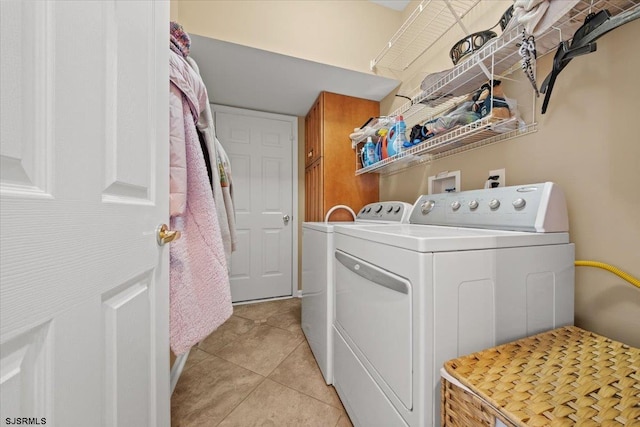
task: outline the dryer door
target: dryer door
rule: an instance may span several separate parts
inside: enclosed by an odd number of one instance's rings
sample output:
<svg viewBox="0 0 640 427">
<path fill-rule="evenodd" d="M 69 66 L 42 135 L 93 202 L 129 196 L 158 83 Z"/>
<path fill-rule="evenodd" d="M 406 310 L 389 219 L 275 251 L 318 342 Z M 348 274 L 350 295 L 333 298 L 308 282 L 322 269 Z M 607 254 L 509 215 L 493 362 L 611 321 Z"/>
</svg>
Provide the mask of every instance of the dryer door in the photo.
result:
<svg viewBox="0 0 640 427">
<path fill-rule="evenodd" d="M 410 282 L 403 278 L 344 252 L 336 249 L 335 277 L 336 281 L 336 312 L 335 325 L 347 343 L 383 390 L 390 390 L 408 410 L 412 409 L 412 307 L 412 291 Z"/>
</svg>

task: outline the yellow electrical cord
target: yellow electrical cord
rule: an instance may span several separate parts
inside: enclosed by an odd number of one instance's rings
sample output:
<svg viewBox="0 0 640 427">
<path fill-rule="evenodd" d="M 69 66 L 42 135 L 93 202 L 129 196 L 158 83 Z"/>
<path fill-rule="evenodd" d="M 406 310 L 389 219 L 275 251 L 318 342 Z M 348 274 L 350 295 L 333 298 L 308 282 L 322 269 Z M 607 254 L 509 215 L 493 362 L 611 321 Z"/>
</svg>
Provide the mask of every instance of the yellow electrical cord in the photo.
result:
<svg viewBox="0 0 640 427">
<path fill-rule="evenodd" d="M 594 261 L 580 260 L 576 260 L 575 263 L 576 266 L 587 266 L 601 268 L 611 272 L 617 275 L 628 282 L 637 287 L 640 288 L 640 280 L 625 272 L 615 267 L 605 263 Z"/>
</svg>

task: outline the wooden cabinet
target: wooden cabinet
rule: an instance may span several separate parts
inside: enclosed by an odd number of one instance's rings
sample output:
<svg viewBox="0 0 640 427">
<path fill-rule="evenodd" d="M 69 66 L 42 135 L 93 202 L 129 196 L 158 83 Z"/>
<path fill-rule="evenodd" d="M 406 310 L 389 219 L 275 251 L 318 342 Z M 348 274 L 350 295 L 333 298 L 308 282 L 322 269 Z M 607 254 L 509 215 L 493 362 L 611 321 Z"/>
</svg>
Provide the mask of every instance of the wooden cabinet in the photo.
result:
<svg viewBox="0 0 640 427">
<path fill-rule="evenodd" d="M 353 131 L 355 124 L 362 124 L 370 118 L 379 116 L 379 102 L 326 92 L 322 92 L 310 110 L 305 120 L 305 221 L 323 221 L 326 213 L 331 207 L 340 204 L 350 206 L 356 213 L 364 205 L 378 200 L 378 175 L 372 174 L 355 175 L 356 163 L 349 136 Z M 343 210 L 338 210 L 331 216 L 331 220 L 352 220 L 351 214 Z"/>
<path fill-rule="evenodd" d="M 306 154 L 305 159 L 305 167 L 307 167 L 313 163 L 321 157 L 322 148 L 321 146 L 323 127 L 321 124 L 323 119 L 322 112 L 323 98 L 321 95 L 311 108 L 305 119 L 305 150 Z"/>
</svg>

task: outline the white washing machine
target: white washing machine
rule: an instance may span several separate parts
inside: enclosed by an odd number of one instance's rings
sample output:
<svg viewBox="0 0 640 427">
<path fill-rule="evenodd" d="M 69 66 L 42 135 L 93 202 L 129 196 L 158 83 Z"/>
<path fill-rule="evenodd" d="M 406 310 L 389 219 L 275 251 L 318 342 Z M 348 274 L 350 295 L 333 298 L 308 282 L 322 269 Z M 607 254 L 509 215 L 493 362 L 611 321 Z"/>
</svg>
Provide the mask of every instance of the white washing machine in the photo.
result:
<svg viewBox="0 0 640 427">
<path fill-rule="evenodd" d="M 574 245 L 569 243 L 567 211 L 563 192 L 551 183 L 422 196 L 415 203 L 408 224 L 353 227 L 335 226 L 335 263 L 334 385 L 355 427 L 439 426 L 440 379 L 439 371 L 444 362 L 453 358 L 564 325 L 572 325 L 574 318 Z"/>
<path fill-rule="evenodd" d="M 331 384 L 333 380 L 333 344 L 332 325 L 334 314 L 334 225 L 349 227 L 380 224 L 401 223 L 406 223 L 412 208 L 411 204 L 400 202 L 380 202 L 366 205 L 359 212 L 353 222 L 303 222 L 302 229 L 302 302 L 301 306 L 302 316 L 301 322 L 303 331 L 305 335 L 327 384 Z"/>
</svg>

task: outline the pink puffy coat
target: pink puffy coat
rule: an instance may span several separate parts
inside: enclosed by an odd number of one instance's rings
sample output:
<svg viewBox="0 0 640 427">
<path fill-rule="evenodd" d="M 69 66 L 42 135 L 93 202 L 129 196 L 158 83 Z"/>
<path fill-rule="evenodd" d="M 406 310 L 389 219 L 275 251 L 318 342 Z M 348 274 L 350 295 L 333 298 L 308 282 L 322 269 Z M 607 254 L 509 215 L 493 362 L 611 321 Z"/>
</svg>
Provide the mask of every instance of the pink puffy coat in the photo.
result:
<svg viewBox="0 0 640 427">
<path fill-rule="evenodd" d="M 182 57 L 170 50 L 170 99 L 171 197 L 171 228 L 182 231 L 182 237 L 170 244 L 170 345 L 176 355 L 182 354 L 207 336 L 231 316 L 232 310 L 229 280 L 225 255 L 214 201 L 202 151 L 196 129 L 196 123 L 201 112 L 208 103 L 206 91 L 203 82 Z"/>
<path fill-rule="evenodd" d="M 183 124 L 183 115 L 182 96 L 186 98 L 190 109 L 197 123 L 200 112 L 208 103 L 208 99 L 206 89 L 199 75 L 187 64 L 185 59 L 170 50 L 170 212 L 170 216 L 181 215 L 185 212 L 186 204 L 187 181 L 186 174 L 185 135 Z"/>
</svg>

